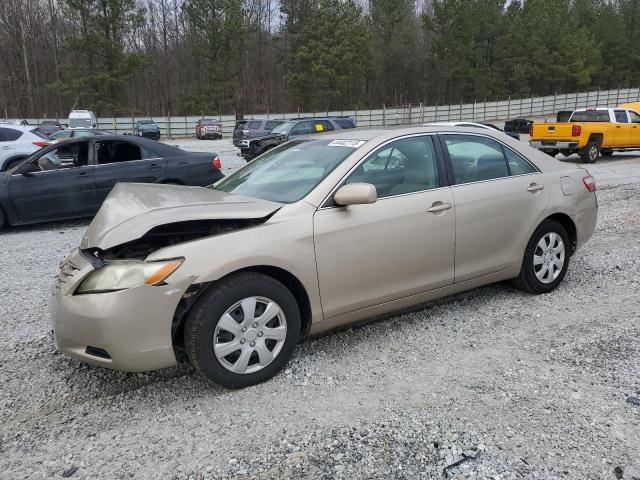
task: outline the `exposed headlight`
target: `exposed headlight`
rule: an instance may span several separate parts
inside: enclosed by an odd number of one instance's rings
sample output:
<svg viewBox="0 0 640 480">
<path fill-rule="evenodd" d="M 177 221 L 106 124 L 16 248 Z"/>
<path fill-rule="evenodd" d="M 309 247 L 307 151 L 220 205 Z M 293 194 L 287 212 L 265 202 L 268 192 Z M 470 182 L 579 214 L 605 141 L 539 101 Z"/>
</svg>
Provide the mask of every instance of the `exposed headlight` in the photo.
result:
<svg viewBox="0 0 640 480">
<path fill-rule="evenodd" d="M 103 267 L 95 270 L 84 279 L 76 291 L 77 294 L 98 293 L 110 292 L 127 289 L 143 285 L 157 285 L 161 283 L 175 271 L 182 263 L 184 259 L 174 259 L 170 260 L 149 262 L 139 261 L 114 261 L 109 263 Z"/>
</svg>

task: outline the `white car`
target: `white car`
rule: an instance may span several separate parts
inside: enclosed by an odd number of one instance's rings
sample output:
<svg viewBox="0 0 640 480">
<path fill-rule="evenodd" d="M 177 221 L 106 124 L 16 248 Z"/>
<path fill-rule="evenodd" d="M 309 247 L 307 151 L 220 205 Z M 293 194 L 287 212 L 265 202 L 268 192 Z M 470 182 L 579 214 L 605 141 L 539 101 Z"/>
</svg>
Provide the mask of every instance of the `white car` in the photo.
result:
<svg viewBox="0 0 640 480">
<path fill-rule="evenodd" d="M 28 156 L 44 146 L 48 145 L 49 138 L 35 126 L 26 126 L 14 124 L 8 124 L 0 123 L 0 171 L 5 171 L 11 168 Z"/>
</svg>

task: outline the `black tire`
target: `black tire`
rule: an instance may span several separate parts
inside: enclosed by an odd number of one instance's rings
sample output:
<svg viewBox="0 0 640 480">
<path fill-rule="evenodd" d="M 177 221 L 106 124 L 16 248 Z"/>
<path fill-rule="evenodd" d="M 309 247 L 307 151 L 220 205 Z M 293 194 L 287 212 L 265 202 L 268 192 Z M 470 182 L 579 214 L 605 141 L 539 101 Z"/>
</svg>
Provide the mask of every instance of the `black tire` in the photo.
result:
<svg viewBox="0 0 640 480">
<path fill-rule="evenodd" d="M 595 163 L 600 155 L 600 148 L 598 144 L 594 142 L 590 142 L 581 154 L 581 158 L 583 163 Z"/>
<path fill-rule="evenodd" d="M 569 264 L 571 244 L 566 230 L 559 222 L 552 220 L 545 220 L 538 227 L 533 234 L 528 243 L 524 253 L 521 270 L 519 275 L 513 282 L 518 289 L 534 294 L 541 294 L 548 293 L 555 289 L 562 281 L 566 273 Z M 551 233 L 555 233 L 561 237 L 565 249 L 564 254 L 564 261 L 560 270 L 557 276 L 553 281 L 546 283 L 540 281 L 536 275 L 536 270 L 534 266 L 534 256 L 538 248 L 538 244 L 544 236 Z"/>
<path fill-rule="evenodd" d="M 555 149 L 553 150 L 544 150 L 546 151 L 544 152 L 553 157 L 557 156 L 559 152 L 559 150 Z"/>
<path fill-rule="evenodd" d="M 197 300 L 186 318 L 184 341 L 188 358 L 197 371 L 211 381 L 229 388 L 243 388 L 263 382 L 274 376 L 283 368 L 294 352 L 300 336 L 301 324 L 299 307 L 293 295 L 282 283 L 264 274 L 248 272 L 235 274 L 219 283 L 215 284 Z M 230 307 L 248 297 L 263 297 L 273 300 L 279 305 L 286 319 L 286 336 L 282 348 L 271 362 L 256 372 L 240 374 L 228 370 L 215 355 L 213 347 L 216 328 L 221 318 Z"/>
<path fill-rule="evenodd" d="M 601 150 L 600 154 L 605 157 L 609 157 L 613 155 L 613 150 Z"/>
<path fill-rule="evenodd" d="M 4 227 L 6 223 L 6 218 L 3 210 L 0 207 L 0 229 L 1 231 Z"/>
</svg>

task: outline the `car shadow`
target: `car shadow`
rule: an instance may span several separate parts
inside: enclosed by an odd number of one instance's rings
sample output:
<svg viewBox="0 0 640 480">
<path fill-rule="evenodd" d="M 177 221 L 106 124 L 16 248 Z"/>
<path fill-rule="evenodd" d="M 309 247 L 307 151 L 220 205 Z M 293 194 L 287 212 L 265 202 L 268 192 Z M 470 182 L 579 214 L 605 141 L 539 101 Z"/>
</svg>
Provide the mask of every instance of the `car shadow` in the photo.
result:
<svg viewBox="0 0 640 480">
<path fill-rule="evenodd" d="M 54 221 L 43 223 L 20 225 L 16 225 L 6 226 L 0 231 L 0 235 L 5 234 L 29 232 L 39 233 L 40 232 L 50 232 L 56 229 L 85 228 L 90 224 L 92 218 L 85 218 L 79 219 Z"/>
<path fill-rule="evenodd" d="M 636 152 L 630 153 L 615 153 L 611 156 L 607 157 L 601 156 L 596 160 L 596 163 L 611 163 L 619 161 L 631 160 L 635 160 L 640 159 L 640 151 Z M 559 153 L 555 158 L 559 161 L 566 163 L 584 164 L 581 159 L 577 154 L 566 157 Z"/>
</svg>

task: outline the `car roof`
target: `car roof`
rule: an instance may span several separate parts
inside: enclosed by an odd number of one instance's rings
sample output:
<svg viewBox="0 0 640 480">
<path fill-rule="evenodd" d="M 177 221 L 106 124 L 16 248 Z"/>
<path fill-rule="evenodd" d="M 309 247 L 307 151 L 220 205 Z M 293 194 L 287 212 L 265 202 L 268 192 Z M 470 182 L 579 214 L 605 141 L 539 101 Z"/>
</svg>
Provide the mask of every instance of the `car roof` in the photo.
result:
<svg viewBox="0 0 640 480">
<path fill-rule="evenodd" d="M 0 127 L 5 128 L 10 128 L 18 130 L 25 132 L 32 132 L 30 131 L 38 127 L 36 126 L 38 125 L 23 125 L 12 123 L 6 123 L 0 122 Z"/>
</svg>

